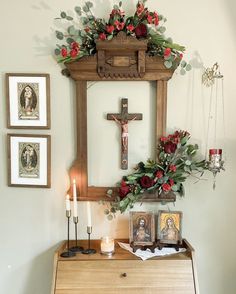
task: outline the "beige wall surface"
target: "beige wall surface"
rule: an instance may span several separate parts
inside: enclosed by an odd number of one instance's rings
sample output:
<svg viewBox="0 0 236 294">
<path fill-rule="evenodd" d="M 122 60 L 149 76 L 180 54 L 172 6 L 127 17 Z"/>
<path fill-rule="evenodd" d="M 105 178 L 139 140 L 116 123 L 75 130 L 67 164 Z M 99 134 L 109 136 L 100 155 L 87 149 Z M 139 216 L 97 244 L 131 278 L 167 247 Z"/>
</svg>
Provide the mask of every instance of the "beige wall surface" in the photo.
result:
<svg viewBox="0 0 236 294">
<path fill-rule="evenodd" d="M 0 35 L 1 39 L 0 56 L 1 79 L 0 84 L 1 103 L 0 112 L 0 160 L 0 294 L 50 294 L 54 250 L 66 236 L 66 227 L 64 205 L 65 192 L 69 184 L 67 171 L 75 155 L 75 142 L 74 83 L 60 74 L 61 67 L 55 62 L 52 53 L 56 42 L 53 31 L 61 26 L 53 19 L 63 10 L 71 11 L 78 2 L 73 0 L 64 1 L 58 0 L 38 1 L 34 0 L 6 1 L 1 0 Z M 167 32 L 175 41 L 187 45 L 186 59 L 193 61 L 194 68 L 189 74 L 183 77 L 176 73 L 169 83 L 168 96 L 168 131 L 178 128 L 186 129 L 191 132 L 193 141 L 199 143 L 203 155 L 205 151 L 207 120 L 210 91 L 201 87 L 201 75 L 203 65 L 207 67 L 218 61 L 224 74 L 226 132 L 225 139 L 221 130 L 218 138 L 227 153 L 226 171 L 217 176 L 217 189 L 212 191 L 212 177 L 208 174 L 203 177 L 207 179 L 195 184 L 195 179 L 189 179 L 186 185 L 186 195 L 184 199 L 178 199 L 174 208 L 171 204 L 170 209 L 183 210 L 183 236 L 187 238 L 196 249 L 197 264 L 201 294 L 236 294 L 236 232 L 235 228 L 236 218 L 235 208 L 236 204 L 234 180 L 236 172 L 236 131 L 235 100 L 236 86 L 234 74 L 236 55 L 236 5 L 234 0 L 187 0 L 179 1 L 149 0 L 149 9 L 155 9 L 167 17 Z M 16 133 L 50 134 L 52 138 L 52 189 L 13 188 L 7 187 L 7 177 L 6 134 L 16 132 L 6 128 L 5 72 L 49 73 L 51 78 L 51 112 L 52 126 L 50 131 L 40 131 L 20 130 Z M 89 154 L 90 182 L 98 184 L 107 183 L 111 184 L 119 180 L 121 174 L 118 168 L 118 155 L 119 133 L 115 123 L 104 121 L 104 113 L 118 111 L 120 97 L 127 96 L 130 100 L 130 112 L 144 112 L 144 121 L 130 123 L 130 167 L 139 160 L 152 155 L 152 126 L 153 116 L 152 109 L 154 85 L 146 83 L 134 84 L 125 82 L 121 85 L 96 83 L 89 88 L 89 117 L 96 119 L 100 132 L 96 133 L 93 122 L 89 120 Z M 128 213 L 117 217 L 112 223 L 106 220 L 103 213 L 104 207 L 93 202 L 92 206 L 93 228 L 93 238 L 99 238 L 103 235 L 111 235 L 115 237 L 128 237 Z M 79 238 L 86 238 L 86 216 L 85 203 L 79 203 Z M 99 0 L 95 1 L 96 13 L 105 18 L 112 6 L 112 1 Z M 144 209 L 156 212 L 161 208 L 167 208 L 156 204 L 146 204 L 141 207 L 137 205 L 136 210 Z M 124 8 L 128 11 L 132 11 L 134 1 L 125 1 Z M 104 142 L 106 150 L 98 143 Z M 96 113 L 97 108 L 102 115 Z"/>
</svg>

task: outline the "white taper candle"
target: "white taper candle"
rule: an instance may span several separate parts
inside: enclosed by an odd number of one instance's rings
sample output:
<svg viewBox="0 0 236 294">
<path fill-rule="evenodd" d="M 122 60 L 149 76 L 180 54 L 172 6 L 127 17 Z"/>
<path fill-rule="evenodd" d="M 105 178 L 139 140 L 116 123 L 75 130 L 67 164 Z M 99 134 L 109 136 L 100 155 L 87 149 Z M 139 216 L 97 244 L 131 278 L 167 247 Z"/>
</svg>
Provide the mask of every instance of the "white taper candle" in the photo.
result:
<svg viewBox="0 0 236 294">
<path fill-rule="evenodd" d="M 66 210 L 69 211 L 71 210 L 70 203 L 70 197 L 67 193 L 66 198 Z"/>
<path fill-rule="evenodd" d="M 74 208 L 73 212 L 73 216 L 76 217 L 78 216 L 78 212 L 77 199 L 76 183 L 76 181 L 74 178 L 73 183 L 73 208 Z"/>
<path fill-rule="evenodd" d="M 87 221 L 87 226 L 90 227 L 92 226 L 91 215 L 91 208 L 89 200 L 87 203 L 87 219 L 88 223 Z"/>
</svg>

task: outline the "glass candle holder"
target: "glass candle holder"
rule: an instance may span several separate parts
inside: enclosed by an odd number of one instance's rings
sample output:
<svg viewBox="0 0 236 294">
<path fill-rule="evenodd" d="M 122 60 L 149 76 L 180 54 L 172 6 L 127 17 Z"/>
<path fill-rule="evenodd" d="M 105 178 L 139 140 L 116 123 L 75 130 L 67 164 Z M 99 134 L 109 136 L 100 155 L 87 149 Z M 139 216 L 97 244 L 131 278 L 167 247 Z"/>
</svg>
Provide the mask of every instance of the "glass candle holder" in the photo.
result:
<svg viewBox="0 0 236 294">
<path fill-rule="evenodd" d="M 209 152 L 209 167 L 212 169 L 220 169 L 222 166 L 222 149 L 210 149 Z"/>
<path fill-rule="evenodd" d="M 101 254 L 108 255 L 113 255 L 114 253 L 114 239 L 110 237 L 109 237 L 105 236 L 107 237 L 102 237 L 101 240 Z"/>
</svg>

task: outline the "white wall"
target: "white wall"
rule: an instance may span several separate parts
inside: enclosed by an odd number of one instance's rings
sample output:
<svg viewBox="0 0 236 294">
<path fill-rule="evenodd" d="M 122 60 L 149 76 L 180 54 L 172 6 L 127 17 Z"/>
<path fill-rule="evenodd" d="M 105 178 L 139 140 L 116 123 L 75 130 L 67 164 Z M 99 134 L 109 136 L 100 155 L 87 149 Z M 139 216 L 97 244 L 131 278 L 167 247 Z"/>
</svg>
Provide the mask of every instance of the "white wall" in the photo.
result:
<svg viewBox="0 0 236 294">
<path fill-rule="evenodd" d="M 60 67 L 51 56 L 56 41 L 53 35 L 54 19 L 61 10 L 71 10 L 79 2 L 71 0 L 66 1 L 58 0 L 38 1 L 34 0 L 2 1 L 0 24 L 1 47 L 0 51 L 1 89 L 0 126 L 1 130 L 0 143 L 0 156 L 1 160 L 0 181 L 0 294 L 49 294 L 51 285 L 53 253 L 59 242 L 65 238 L 64 196 L 68 186 L 68 178 L 67 171 L 75 155 L 75 139 L 74 88 L 73 82 L 60 74 Z M 236 290 L 236 259 L 235 255 L 236 237 L 234 225 L 236 221 L 234 178 L 236 170 L 236 157 L 235 153 L 236 133 L 235 101 L 236 85 L 234 75 L 236 55 L 236 3 L 232 0 L 167 1 L 161 0 L 157 1 L 149 0 L 149 7 L 163 13 L 168 19 L 167 25 L 168 33 L 177 42 L 185 44 L 187 48 L 187 59 L 196 57 L 208 67 L 218 60 L 225 76 L 226 123 L 227 131 L 225 143 L 228 158 L 225 172 L 218 176 L 216 192 L 212 190 L 212 180 L 203 181 L 195 185 L 191 179 L 186 185 L 186 197 L 177 201 L 175 209 L 180 209 L 184 212 L 183 234 L 196 249 L 198 271 L 201 294 L 234 294 Z M 52 127 L 49 131 L 32 131 L 36 134 L 47 133 L 52 135 L 52 189 L 7 188 L 6 133 L 12 133 L 16 131 L 6 129 L 6 107 L 4 74 L 7 72 L 49 73 L 51 77 Z M 202 91 L 200 80 L 201 70 L 196 68 L 184 78 L 176 74 L 169 83 L 168 102 L 168 129 L 180 128 L 187 129 L 192 133 L 193 140 L 197 142 L 204 148 L 206 129 L 207 106 L 209 101 L 209 91 Z M 128 215 L 120 216 L 113 222 L 108 222 L 103 215 L 103 208 L 95 202 L 92 206 L 93 211 L 94 229 L 93 238 L 98 238 L 102 235 L 109 234 L 115 237 L 128 237 Z M 118 98 L 126 94 L 130 100 L 130 112 L 146 112 L 140 108 L 139 103 L 135 104 L 128 84 L 124 83 L 121 92 L 112 83 L 106 87 L 106 98 L 101 105 L 101 111 L 118 111 Z M 134 122 L 130 126 L 130 147 L 134 145 L 136 137 L 140 131 L 146 131 L 147 127 L 143 122 Z M 86 216 L 83 203 L 79 203 L 80 224 L 79 222 L 80 238 L 86 238 Z M 110 8 L 105 0 L 96 1 L 97 15 L 104 16 L 108 15 Z M 144 84 L 137 95 L 150 101 L 153 91 L 152 86 Z M 110 139 L 111 148 L 117 156 L 118 135 L 115 123 L 112 130 L 107 127 L 110 136 L 115 133 L 116 138 Z M 99 82 L 89 89 L 89 99 L 95 101 L 97 91 L 101 94 Z M 145 209 L 158 210 L 158 204 L 145 205 Z M 98 170 L 101 163 L 95 160 L 89 164 Z M 94 172 L 90 181 L 104 181 L 103 177 L 97 178 Z M 130 11 L 134 3 L 130 2 L 124 5 Z M 26 129 L 16 133 L 33 133 Z M 97 105 L 91 105 L 90 116 Z M 149 152 L 151 145 L 147 145 L 144 152 Z M 109 105 L 105 100 L 111 98 Z M 113 152 L 108 150 L 108 156 Z"/>
</svg>

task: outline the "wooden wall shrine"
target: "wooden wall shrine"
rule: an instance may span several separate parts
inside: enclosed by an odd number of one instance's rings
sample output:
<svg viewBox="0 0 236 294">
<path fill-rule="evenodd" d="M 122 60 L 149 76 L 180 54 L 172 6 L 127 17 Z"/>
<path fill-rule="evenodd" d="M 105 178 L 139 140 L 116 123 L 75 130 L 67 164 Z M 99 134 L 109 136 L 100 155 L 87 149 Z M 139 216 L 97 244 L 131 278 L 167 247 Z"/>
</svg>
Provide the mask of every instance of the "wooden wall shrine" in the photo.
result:
<svg viewBox="0 0 236 294">
<path fill-rule="evenodd" d="M 95 200 L 108 199 L 106 195 L 107 190 L 115 187 L 104 187 L 88 186 L 87 149 L 87 81 L 153 81 L 157 83 L 156 104 L 156 148 L 160 137 L 165 134 L 166 130 L 167 94 L 167 86 L 168 80 L 172 77 L 174 70 L 165 68 L 163 58 L 156 56 L 153 57 L 146 55 L 147 45 L 147 40 L 139 40 L 131 36 L 127 36 L 124 32 L 120 32 L 117 36 L 110 41 L 97 41 L 97 55 L 83 57 L 77 61 L 66 63 L 66 68 L 62 72 L 64 75 L 69 76 L 75 81 L 76 87 L 77 142 L 77 155 L 70 171 L 70 177 L 72 181 L 75 177 L 78 191 L 78 200 Z M 155 195 L 148 195 L 145 201 L 164 201 L 161 199 Z M 167 197 L 165 201 L 172 201 L 174 200 Z"/>
</svg>

